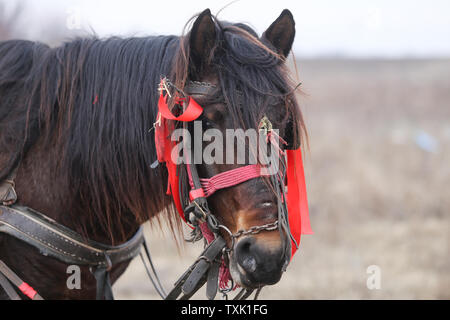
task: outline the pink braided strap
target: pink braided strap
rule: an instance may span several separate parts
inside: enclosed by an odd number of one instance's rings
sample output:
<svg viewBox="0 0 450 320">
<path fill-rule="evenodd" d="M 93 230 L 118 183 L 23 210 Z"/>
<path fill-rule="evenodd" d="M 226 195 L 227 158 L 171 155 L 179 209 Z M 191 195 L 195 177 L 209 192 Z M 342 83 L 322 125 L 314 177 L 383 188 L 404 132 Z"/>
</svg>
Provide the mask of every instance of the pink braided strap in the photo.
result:
<svg viewBox="0 0 450 320">
<path fill-rule="evenodd" d="M 220 289 L 227 289 L 228 285 L 228 284 L 232 279 L 229 269 L 224 260 L 222 256 L 221 266 L 220 264 L 219 273 L 219 285 Z M 202 233 L 208 244 L 212 242 L 215 238 L 213 232 L 209 229 L 208 224 L 209 223 L 205 222 L 199 225 Z M 232 289 L 234 290 L 237 286 L 237 285 Z"/>
<path fill-rule="evenodd" d="M 208 244 L 212 242 L 214 239 L 215 238 L 213 232 L 209 229 L 208 224 L 207 222 L 204 222 L 200 224 L 200 228 L 203 235 L 206 240 L 207 240 Z"/>
<path fill-rule="evenodd" d="M 208 197 L 218 190 L 234 186 L 246 181 L 262 176 L 267 176 L 268 174 L 264 168 L 256 164 L 252 164 L 254 165 L 249 165 L 230 170 L 216 175 L 210 178 L 201 178 L 200 181 L 206 197 Z"/>
</svg>

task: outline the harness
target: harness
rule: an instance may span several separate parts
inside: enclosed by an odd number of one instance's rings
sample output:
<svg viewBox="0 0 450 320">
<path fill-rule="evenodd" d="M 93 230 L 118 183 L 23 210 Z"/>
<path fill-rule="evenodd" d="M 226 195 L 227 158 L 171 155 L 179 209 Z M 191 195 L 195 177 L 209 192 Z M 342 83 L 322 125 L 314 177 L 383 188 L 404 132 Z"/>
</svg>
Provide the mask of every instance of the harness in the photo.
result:
<svg viewBox="0 0 450 320">
<path fill-rule="evenodd" d="M 195 164 L 189 163 L 184 166 L 177 165 L 171 160 L 170 153 L 174 144 L 170 139 L 174 121 L 182 122 L 184 128 L 189 129 L 192 122 L 204 111 L 190 95 L 208 95 L 216 88 L 213 84 L 199 82 L 190 82 L 182 92 L 165 79 L 160 85 L 159 113 L 154 128 L 158 159 L 151 167 L 155 167 L 160 163 L 165 163 L 169 175 L 167 193 L 172 195 L 176 207 L 182 219 L 193 228 L 194 240 L 205 239 L 207 244 L 204 250 L 196 260 L 175 283 L 173 289 L 166 294 L 155 269 L 141 227 L 131 239 L 119 246 L 110 246 L 86 239 L 79 234 L 42 214 L 30 208 L 14 204 L 17 198 L 14 189 L 14 175 L 0 183 L 0 228 L 0 232 L 14 237 L 38 249 L 42 255 L 53 257 L 64 263 L 88 266 L 96 281 L 96 299 L 113 299 L 110 277 L 110 271 L 114 265 L 131 259 L 139 254 L 150 280 L 160 296 L 165 300 L 188 299 L 206 283 L 206 294 L 209 299 L 214 299 L 219 290 L 226 299 L 228 293 L 236 288 L 230 275 L 226 262 L 237 238 L 246 235 L 275 230 L 286 236 L 283 238 L 286 258 L 285 269 L 298 247 L 301 233 L 312 233 L 309 224 L 306 195 L 300 149 L 287 150 L 277 174 L 270 174 L 258 165 L 247 165 L 207 178 L 200 178 Z M 253 227 L 233 233 L 212 214 L 208 206 L 207 198 L 220 189 L 228 188 L 252 179 L 266 177 L 276 193 L 278 201 L 278 219 L 272 223 Z M 12 284 L 32 300 L 43 299 L 32 287 L 23 281 L 5 264 L 0 260 L 0 285 L 11 299 L 20 299 Z M 184 95 L 175 102 L 186 106 L 183 113 L 175 117 L 168 108 L 167 97 L 170 93 L 169 87 L 173 87 Z M 247 299 L 254 290 L 242 289 L 233 299 Z M 266 127 L 268 143 L 274 143 L 276 136 Z M 221 230 L 232 240 L 229 248 L 221 232 Z M 289 194 L 286 194 L 285 181 L 289 183 Z M 255 294 L 256 299 L 261 288 Z"/>
<path fill-rule="evenodd" d="M 113 299 L 112 290 L 109 275 L 112 266 L 135 257 L 139 253 L 144 240 L 142 227 L 140 227 L 134 236 L 126 242 L 118 246 L 109 246 L 90 240 L 85 240 L 81 235 L 38 212 L 30 208 L 18 205 L 5 206 L 0 205 L 0 232 L 14 237 L 38 249 L 42 255 L 52 257 L 70 265 L 87 265 L 96 279 L 97 287 L 96 299 Z M 6 283 L 5 278 L 9 280 L 27 296 L 33 300 L 40 297 L 34 289 L 24 282 L 0 260 L 0 284 L 12 300 L 18 296 Z"/>
</svg>

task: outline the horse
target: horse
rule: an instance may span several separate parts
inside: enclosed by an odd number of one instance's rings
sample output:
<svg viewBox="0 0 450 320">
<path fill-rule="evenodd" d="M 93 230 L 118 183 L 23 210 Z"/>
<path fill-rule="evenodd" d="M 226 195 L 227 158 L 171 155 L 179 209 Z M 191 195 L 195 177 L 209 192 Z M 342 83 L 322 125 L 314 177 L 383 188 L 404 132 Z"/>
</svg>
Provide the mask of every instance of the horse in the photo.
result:
<svg viewBox="0 0 450 320">
<path fill-rule="evenodd" d="M 282 138 L 281 149 L 287 144 L 297 144 L 306 137 L 305 125 L 296 98 L 296 87 L 286 66 L 286 60 L 291 50 L 295 34 L 295 23 L 290 10 L 284 10 L 261 36 L 246 24 L 221 21 L 207 9 L 190 20 L 191 28 L 180 36 L 119 37 L 99 38 L 94 36 L 73 39 L 53 48 L 39 42 L 20 40 L 0 42 L 0 181 L 10 181 L 19 205 L 30 208 L 80 235 L 80 239 L 118 247 L 134 236 L 144 222 L 151 221 L 167 222 L 174 234 L 180 234 L 183 222 L 165 183 L 170 178 L 166 162 L 154 164 L 158 153 L 155 138 L 162 78 L 166 77 L 179 92 L 188 92 L 189 83 L 213 89 L 206 94 L 195 90 L 189 94 L 203 109 L 198 119 L 205 128 L 213 128 L 225 134 L 227 128 L 256 129 L 265 116 Z M 267 177 L 259 176 L 219 190 L 207 198 L 208 208 L 223 228 L 216 232 L 224 237 L 228 255 L 225 261 L 235 285 L 244 288 L 259 288 L 277 283 L 291 258 L 290 241 L 286 241 L 288 230 L 280 228 L 261 228 L 253 232 L 241 232 L 255 226 L 274 224 L 278 217 L 279 198 Z M 80 265 L 82 289 L 69 289 L 67 285 L 67 263 L 46 254 L 16 237 L 0 232 L 0 260 L 46 299 L 96 299 L 98 283 L 87 265 Z M 206 178 L 243 167 L 239 163 L 211 164 L 202 163 L 193 165 L 199 177 Z M 121 276 L 131 261 L 131 257 L 108 268 L 111 284 Z M 187 185 L 186 165 L 178 165 L 185 170 L 178 177 Z M 9 295 L 0 287 L 0 299 L 7 299 Z M 19 291 L 18 296 L 25 298 L 24 293 Z M 177 126 L 181 121 L 171 121 Z M 200 229 L 193 223 L 194 231 Z"/>
</svg>

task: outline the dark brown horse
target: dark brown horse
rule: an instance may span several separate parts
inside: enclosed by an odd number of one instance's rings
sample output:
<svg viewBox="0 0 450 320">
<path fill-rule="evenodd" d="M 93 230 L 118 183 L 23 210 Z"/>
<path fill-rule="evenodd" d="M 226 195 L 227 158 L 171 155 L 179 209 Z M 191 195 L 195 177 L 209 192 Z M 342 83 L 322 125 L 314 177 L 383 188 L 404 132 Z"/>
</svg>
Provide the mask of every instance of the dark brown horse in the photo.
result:
<svg viewBox="0 0 450 320">
<path fill-rule="evenodd" d="M 184 88 L 188 81 L 209 82 L 218 88 L 213 95 L 193 96 L 204 109 L 201 119 L 205 128 L 215 128 L 223 132 L 228 128 L 257 128 L 263 116 L 267 117 L 284 138 L 297 143 L 304 135 L 303 121 L 295 97 L 295 91 L 284 65 L 295 36 L 294 20 L 291 13 L 286 9 L 261 37 L 245 24 L 233 24 L 215 19 L 208 9 L 195 18 L 190 31 L 183 37 L 165 36 L 136 38 L 76 39 L 53 49 L 41 43 L 15 40 L 0 43 L 0 182 L 16 168 L 15 187 L 19 203 L 36 210 L 90 239 L 103 243 L 117 245 L 129 239 L 143 223 L 151 219 L 167 219 L 175 232 L 180 229 L 181 221 L 170 196 L 166 195 L 167 170 L 163 164 L 151 169 L 156 153 L 153 125 L 157 116 L 158 85 L 162 76 L 167 76 L 179 88 Z M 86 266 L 81 268 L 82 290 L 67 289 L 67 265 L 53 258 L 41 255 L 38 250 L 12 237 L 0 233 L 0 258 L 25 281 L 31 285 L 46 299 L 95 299 L 96 281 Z M 272 222 L 277 219 L 277 197 L 262 177 L 217 192 L 209 198 L 209 207 L 219 221 L 232 232 Z M 229 263 L 233 279 L 239 286 L 253 288 L 278 282 L 287 258 L 281 230 L 245 236 L 235 243 Z M 241 166 L 237 164 L 202 164 L 197 166 L 200 177 L 208 177 Z M 112 267 L 111 278 L 113 283 L 128 267 L 128 261 Z M 6 297 L 0 288 L 0 299 Z"/>
</svg>

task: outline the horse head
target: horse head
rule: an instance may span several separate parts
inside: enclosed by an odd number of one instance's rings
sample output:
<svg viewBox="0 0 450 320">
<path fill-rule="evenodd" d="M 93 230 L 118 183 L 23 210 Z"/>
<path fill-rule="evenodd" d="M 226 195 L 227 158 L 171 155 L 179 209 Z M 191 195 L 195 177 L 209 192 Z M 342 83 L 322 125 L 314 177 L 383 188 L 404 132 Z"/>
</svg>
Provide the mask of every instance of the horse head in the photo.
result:
<svg viewBox="0 0 450 320">
<path fill-rule="evenodd" d="M 260 37 L 247 25 L 217 21 L 207 9 L 197 16 L 190 32 L 181 40 L 179 52 L 172 75 L 175 80 L 174 91 L 193 99 L 203 108 L 203 112 L 194 120 L 181 126 L 188 132 L 181 134 L 185 143 L 177 145 L 182 149 L 188 139 L 191 151 L 187 151 L 190 163 L 186 165 L 187 172 L 186 176 L 197 195 L 190 195 L 191 201 L 200 198 L 206 210 L 214 216 L 215 222 L 220 227 L 218 231 L 227 241 L 226 259 L 233 281 L 244 288 L 252 289 L 277 283 L 291 258 L 293 241 L 289 226 L 284 185 L 286 174 L 285 150 L 299 144 L 304 128 L 303 121 L 295 99 L 295 88 L 288 74 L 285 62 L 293 43 L 295 32 L 294 20 L 290 12 L 286 9 Z M 192 184 L 193 177 L 201 182 L 201 188 Z M 204 229 L 195 222 L 197 234 Z M 271 150 L 264 155 L 263 147 Z M 173 103 L 174 111 L 178 103 Z"/>
</svg>

